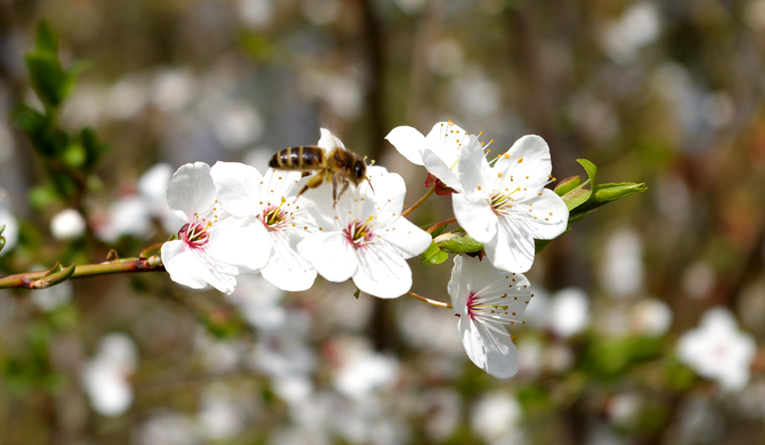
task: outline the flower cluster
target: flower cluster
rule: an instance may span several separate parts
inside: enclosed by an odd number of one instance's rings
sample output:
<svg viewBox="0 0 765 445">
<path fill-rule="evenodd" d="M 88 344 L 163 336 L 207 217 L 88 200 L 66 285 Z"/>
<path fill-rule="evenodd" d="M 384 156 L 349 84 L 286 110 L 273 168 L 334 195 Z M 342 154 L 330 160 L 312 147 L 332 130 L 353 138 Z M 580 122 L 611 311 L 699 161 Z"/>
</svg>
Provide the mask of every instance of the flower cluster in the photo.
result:
<svg viewBox="0 0 765 445">
<path fill-rule="evenodd" d="M 380 167 L 370 167 L 367 171 L 369 182 L 350 189 L 335 202 L 327 184 L 298 196 L 305 183 L 300 172 L 269 169 L 264 176 L 254 168 L 243 164 L 218 162 L 211 168 L 205 163 L 185 164 L 173 175 L 168 186 L 168 204 L 181 220 L 178 239 L 165 243 L 162 249 L 163 262 L 173 281 L 194 288 L 203 288 L 209 285 L 229 294 L 233 292 L 238 274 L 260 272 L 264 278 L 282 290 L 299 291 L 311 288 L 318 273 L 329 281 L 341 282 L 351 278 L 361 291 L 383 298 L 394 298 L 405 294 L 412 285 L 412 272 L 405 260 L 422 253 L 430 244 L 432 237 L 401 216 L 406 189 L 403 178 Z M 331 145 L 343 145 L 329 131 L 322 129 L 321 147 L 331 149 Z"/>
<path fill-rule="evenodd" d="M 202 163 L 183 165 L 172 177 L 167 190 L 168 205 L 181 220 L 178 239 L 166 243 L 162 249 L 162 260 L 173 281 L 197 289 L 210 285 L 229 294 L 235 289 L 237 274 L 260 272 L 263 278 L 283 290 L 299 291 L 311 288 L 318 274 L 335 283 L 351 279 L 359 290 L 380 298 L 395 298 L 410 292 L 413 274 L 406 260 L 423 253 L 433 243 L 432 236 L 403 217 L 406 184 L 400 176 L 376 165 L 366 168 L 366 181 L 343 189 L 337 198 L 329 188 L 339 186 L 337 179 L 315 188 L 316 180 L 293 171 L 271 168 L 264 174 L 245 164 L 220 162 L 211 167 Z M 386 138 L 409 160 L 428 169 L 427 187 L 431 185 L 439 195 L 451 195 L 455 217 L 465 232 L 484 246 L 486 259 L 457 256 L 448 288 L 462 341 L 472 362 L 496 377 L 509 378 L 518 372 L 517 350 L 504 326 L 525 323 L 520 319 L 531 299 L 530 283 L 522 274 L 531 268 L 535 253 L 535 239 L 550 240 L 564 232 L 568 223 L 568 208 L 559 196 L 545 187 L 552 179 L 550 153 L 547 144 L 538 136 L 524 136 L 505 153 L 488 162 L 484 144 L 451 121 L 437 123 L 427 137 L 410 127 L 397 127 Z M 318 145 L 328 152 L 345 149 L 343 143 L 324 128 Z"/>
<path fill-rule="evenodd" d="M 535 239 L 552 240 L 567 229 L 569 213 L 567 206 L 559 196 L 545 186 L 552 181 L 550 149 L 542 138 L 531 135 L 522 137 L 506 152 L 489 161 L 486 157 L 489 145 L 480 141 L 479 136 L 470 134 L 449 120 L 435 125 L 426 137 L 412 127 L 397 127 L 386 137 L 400 153 L 413 163 L 425 166 L 429 175 L 428 186 L 431 182 L 438 192 L 446 188 L 451 191 L 454 215 L 461 227 L 475 240 L 482 243 L 488 261 L 459 256 L 455 258 L 453 272 L 448 288 L 455 314 L 459 318 L 458 329 L 467 354 L 476 365 L 498 378 L 510 378 L 518 372 L 518 353 L 505 326 L 524 322 L 520 319 L 532 297 L 528 280 L 522 274 L 531 268 L 535 254 Z"/>
</svg>

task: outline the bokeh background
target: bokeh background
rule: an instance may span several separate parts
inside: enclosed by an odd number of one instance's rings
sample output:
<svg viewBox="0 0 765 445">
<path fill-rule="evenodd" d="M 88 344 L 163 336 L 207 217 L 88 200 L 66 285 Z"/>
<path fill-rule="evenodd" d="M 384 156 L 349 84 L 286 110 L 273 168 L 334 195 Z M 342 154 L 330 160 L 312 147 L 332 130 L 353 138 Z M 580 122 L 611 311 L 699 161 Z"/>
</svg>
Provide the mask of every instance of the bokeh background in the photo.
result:
<svg viewBox="0 0 765 445">
<path fill-rule="evenodd" d="M 352 284 L 330 285 L 320 278 L 310 292 L 284 294 L 256 276 L 244 277 L 230 299 L 215 291 L 190 292 L 160 273 L 70 281 L 43 291 L 4 291 L 0 296 L 0 444 L 385 444 L 426 443 L 463 444 L 748 444 L 765 442 L 765 286 L 765 114 L 765 0 L 581 0 L 541 2 L 524 0 L 0 0 L 0 187 L 0 222 L 7 225 L 0 266 L 3 274 L 104 260 L 111 248 L 125 258 L 179 230 L 165 208 L 164 188 L 175 167 L 188 162 L 242 161 L 263 169 L 274 150 L 316 142 L 321 125 L 332 129 L 350 148 L 405 176 L 410 204 L 424 193 L 425 169 L 410 164 L 383 139 L 394 126 L 411 125 L 426 133 L 434 123 L 450 118 L 470 132 L 481 131 L 502 150 L 526 133 L 540 134 L 549 142 L 557 178 L 584 173 L 574 160 L 585 157 L 599 166 L 599 182 L 647 182 L 649 191 L 598 209 L 539 255 L 529 276 L 536 290 L 524 327 L 514 330 L 522 368 L 512 380 L 497 380 L 470 364 L 459 341 L 454 313 L 406 297 L 385 302 L 364 294 L 357 301 Z M 61 108 L 57 123 L 71 135 L 88 125 L 108 148 L 77 193 L 63 199 L 15 118 L 19 105 L 42 108 L 30 85 L 23 55 L 34 47 L 35 27 L 44 18 L 59 36 L 62 65 L 89 61 Z M 413 259 L 414 292 L 444 301 L 452 261 L 426 268 Z M 434 197 L 411 216 L 422 225 L 451 217 L 449 197 Z"/>
</svg>

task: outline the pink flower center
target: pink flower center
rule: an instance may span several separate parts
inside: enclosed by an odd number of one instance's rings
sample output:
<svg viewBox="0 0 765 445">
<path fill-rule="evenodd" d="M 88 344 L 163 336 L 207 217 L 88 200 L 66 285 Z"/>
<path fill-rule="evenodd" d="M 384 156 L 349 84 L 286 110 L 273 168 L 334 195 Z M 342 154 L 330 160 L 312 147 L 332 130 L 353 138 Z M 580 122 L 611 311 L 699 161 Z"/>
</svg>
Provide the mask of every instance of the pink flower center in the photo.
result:
<svg viewBox="0 0 765 445">
<path fill-rule="evenodd" d="M 371 242 L 374 237 L 374 234 L 369 223 L 371 218 L 362 223 L 360 222 L 354 222 L 348 225 L 344 233 L 349 242 L 357 249 Z"/>
<path fill-rule="evenodd" d="M 262 220 L 264 224 L 269 231 L 274 231 L 280 229 L 282 225 L 287 221 L 287 215 L 285 210 L 281 209 L 281 205 L 278 206 L 270 205 L 263 211 Z"/>
<path fill-rule="evenodd" d="M 475 307 L 478 303 L 479 298 L 475 292 L 471 292 L 468 297 L 466 307 L 467 305 L 467 313 L 468 317 L 472 319 L 475 318 Z"/>
<path fill-rule="evenodd" d="M 186 224 L 179 230 L 178 234 L 179 238 L 185 242 L 190 247 L 195 249 L 204 247 L 209 241 L 210 235 L 207 229 L 213 224 L 209 222 L 206 226 L 201 224 Z"/>
</svg>

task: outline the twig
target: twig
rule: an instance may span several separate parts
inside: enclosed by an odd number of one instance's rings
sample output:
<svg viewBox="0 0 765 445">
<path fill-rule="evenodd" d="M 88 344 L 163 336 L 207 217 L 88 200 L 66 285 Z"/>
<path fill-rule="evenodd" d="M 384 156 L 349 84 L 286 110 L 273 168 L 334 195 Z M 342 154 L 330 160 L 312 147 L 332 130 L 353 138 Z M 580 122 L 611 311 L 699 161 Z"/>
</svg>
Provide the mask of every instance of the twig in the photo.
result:
<svg viewBox="0 0 765 445">
<path fill-rule="evenodd" d="M 434 192 L 435 194 L 435 186 L 432 188 L 422 197 L 410 207 L 403 211 L 401 215 L 405 217 L 427 200 Z"/>
<path fill-rule="evenodd" d="M 417 294 L 410 291 L 411 292 L 407 292 L 407 295 L 424 302 L 430 304 L 434 306 L 446 308 L 452 308 L 452 305 L 448 303 L 430 299 Z"/>
<path fill-rule="evenodd" d="M 80 265 L 75 267 L 75 270 L 70 279 L 125 273 L 158 272 L 165 271 L 164 265 L 159 264 L 158 258 L 153 257 L 148 259 L 130 258 L 97 264 Z M 9 288 L 24 288 L 29 289 L 32 282 L 45 278 L 47 271 L 43 271 L 23 273 L 8 276 L 0 279 L 0 289 Z"/>
</svg>

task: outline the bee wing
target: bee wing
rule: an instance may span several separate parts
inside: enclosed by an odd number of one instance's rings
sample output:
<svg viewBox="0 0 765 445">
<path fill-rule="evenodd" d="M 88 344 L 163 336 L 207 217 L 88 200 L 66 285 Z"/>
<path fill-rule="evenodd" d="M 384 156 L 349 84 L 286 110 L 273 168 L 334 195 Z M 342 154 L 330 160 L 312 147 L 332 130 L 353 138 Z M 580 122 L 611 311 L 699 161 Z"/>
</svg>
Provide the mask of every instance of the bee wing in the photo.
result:
<svg viewBox="0 0 765 445">
<path fill-rule="evenodd" d="M 342 141 L 325 128 L 321 128 L 321 136 L 319 141 L 317 145 L 326 151 L 329 152 L 337 148 L 346 149 Z"/>
</svg>

